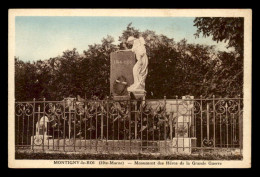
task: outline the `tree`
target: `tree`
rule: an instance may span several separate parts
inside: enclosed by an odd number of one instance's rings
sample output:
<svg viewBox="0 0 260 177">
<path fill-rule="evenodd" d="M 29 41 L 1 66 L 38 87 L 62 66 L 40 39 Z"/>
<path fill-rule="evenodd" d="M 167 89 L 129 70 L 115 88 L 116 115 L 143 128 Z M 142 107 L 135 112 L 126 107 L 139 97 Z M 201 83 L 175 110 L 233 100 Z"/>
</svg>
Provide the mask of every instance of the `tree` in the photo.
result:
<svg viewBox="0 0 260 177">
<path fill-rule="evenodd" d="M 110 53 L 116 50 L 117 46 L 113 44 L 114 40 L 111 36 L 108 35 L 107 37 L 102 39 L 102 44 L 98 44 L 90 45 L 88 50 L 84 51 L 85 56 L 82 62 L 81 66 L 83 67 L 82 70 L 84 74 L 85 82 L 85 87 L 84 92 L 88 98 L 90 98 L 94 96 L 96 96 L 100 98 L 104 98 L 105 96 L 109 96 L 110 90 L 109 92 L 110 60 Z"/>
<path fill-rule="evenodd" d="M 234 46 L 235 52 L 219 52 L 220 65 L 218 69 L 219 69 L 215 76 L 216 80 L 221 80 L 222 82 L 220 86 L 223 87 L 219 90 L 223 95 L 223 91 L 224 92 L 230 96 L 233 96 L 238 94 L 243 95 L 243 58 L 244 48 L 243 44 L 244 40 L 244 18 L 215 18 L 204 17 L 202 18 L 195 18 L 194 22 L 194 26 L 198 28 L 195 36 L 200 37 L 198 36 L 202 33 L 204 37 L 212 36 L 212 39 L 218 42 L 223 41 L 228 42 L 227 48 Z"/>
<path fill-rule="evenodd" d="M 212 36 L 212 39 L 217 42 L 222 41 L 228 42 L 227 48 L 228 47 L 234 47 L 237 52 L 242 55 L 243 53 L 244 30 L 244 19 L 242 18 L 230 18 L 224 17 L 226 18 L 214 17 L 201 17 L 199 18 L 195 18 L 194 22 L 194 26 L 198 28 L 196 34 L 195 32 L 195 36 L 200 37 L 198 36 L 202 33 L 204 37 L 207 37 Z"/>
<path fill-rule="evenodd" d="M 178 42 L 164 35 L 160 35 L 150 30 L 140 31 L 134 27 L 130 23 L 119 38 L 119 41 L 124 42 L 128 37 L 133 35 L 136 37 L 143 36 L 145 40 L 147 53 L 149 59 L 148 72 L 146 83 L 147 98 L 161 99 L 164 95 L 168 98 L 175 98 L 176 95 L 194 95 L 197 99 L 201 94 L 205 97 L 211 97 L 214 95 L 221 97 L 242 95 L 243 91 L 243 56 L 236 51 L 232 52 L 224 52 L 216 51 L 214 46 L 193 44 L 188 43 L 188 41 L 184 39 Z M 44 97 L 48 100 L 61 100 L 71 94 L 76 95 L 90 99 L 96 97 L 103 99 L 110 94 L 109 82 L 110 76 L 110 53 L 120 48 L 114 44 L 114 39 L 109 35 L 102 39 L 100 44 L 89 45 L 88 49 L 84 51 L 84 54 L 79 54 L 76 49 L 64 51 L 62 56 L 58 56 L 47 60 L 32 62 L 24 62 L 15 57 L 15 96 L 17 101 L 23 101 L 32 100 L 33 98 L 40 99 Z"/>
<path fill-rule="evenodd" d="M 123 31 L 121 36 L 119 37 L 119 41 L 122 42 L 126 42 L 128 38 L 128 37 L 133 36 L 137 38 L 139 37 L 140 33 L 141 32 L 137 29 L 131 26 L 132 24 L 133 23 L 129 23 L 126 29 L 126 30 Z"/>
</svg>

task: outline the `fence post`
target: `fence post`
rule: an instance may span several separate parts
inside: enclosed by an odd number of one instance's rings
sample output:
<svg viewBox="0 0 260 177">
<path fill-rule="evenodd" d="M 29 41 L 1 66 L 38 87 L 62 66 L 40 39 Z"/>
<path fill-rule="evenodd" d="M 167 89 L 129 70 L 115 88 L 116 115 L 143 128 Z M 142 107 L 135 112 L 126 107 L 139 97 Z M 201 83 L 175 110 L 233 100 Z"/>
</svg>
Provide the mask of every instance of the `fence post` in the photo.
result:
<svg viewBox="0 0 260 177">
<path fill-rule="evenodd" d="M 22 118 L 23 122 L 22 127 L 22 147 L 24 144 L 23 145 L 24 139 L 24 133 L 25 129 L 24 131 L 25 124 L 24 126 L 24 121 L 25 117 L 24 119 L 25 114 L 24 116 L 25 112 L 25 107 L 24 105 L 23 110 L 24 110 Z"/>
<path fill-rule="evenodd" d="M 216 123 L 215 112 L 215 95 L 213 95 L 213 131 L 214 145 L 213 143 L 214 147 L 214 151 L 215 150 L 215 146 L 216 142 L 214 141 L 216 141 L 215 134 L 215 127 Z"/>
<path fill-rule="evenodd" d="M 109 139 L 108 133 L 109 119 L 109 98 L 107 95 L 106 106 L 107 109 L 106 114 L 107 112 L 106 118 L 107 122 L 106 120 L 107 124 L 106 129 L 106 136 L 107 134 L 106 141 L 107 151 L 109 151 L 108 139 Z"/>
<path fill-rule="evenodd" d="M 38 118 L 37 123 L 38 121 L 38 126 L 36 128 L 36 133 L 38 129 L 38 133 L 39 132 L 40 120 L 40 105 L 38 105 Z M 33 141 L 34 143 L 34 138 Z M 35 134 L 37 135 L 37 133 Z M 43 144 L 43 141 L 42 142 Z"/>
<path fill-rule="evenodd" d="M 73 133 L 74 132 L 73 138 L 74 144 L 74 151 L 76 151 L 76 125 L 77 121 L 76 112 L 75 104 L 76 106 L 75 102 L 76 104 L 76 100 L 73 99 L 73 110 L 72 114 L 74 119 L 73 118 L 74 122 L 73 128 L 74 126 L 73 130 L 74 129 Z"/>
<path fill-rule="evenodd" d="M 98 137 L 97 132 L 98 126 L 97 128 L 98 119 L 98 115 L 97 111 L 99 104 L 98 106 L 99 102 L 97 100 L 96 104 L 97 102 L 95 112 L 96 125 L 95 128 L 96 131 L 95 132 L 95 140 L 96 138 L 95 144 L 96 152 L 98 152 L 98 146 L 97 148 L 98 144 Z"/>
<path fill-rule="evenodd" d="M 102 107 L 101 112 L 101 140 L 103 140 L 103 113 L 104 107 L 104 103 L 102 100 L 101 105 L 101 109 Z"/>
<path fill-rule="evenodd" d="M 87 144 L 86 146 L 87 142 L 86 143 L 87 135 L 87 127 L 86 123 L 87 117 L 87 105 L 86 96 L 85 94 L 85 99 L 83 103 L 84 103 L 84 142 L 85 140 L 84 148 L 86 152 Z"/>
<path fill-rule="evenodd" d="M 32 139 L 31 137 L 32 146 L 32 150 L 34 151 L 34 126 L 35 112 L 35 97 L 33 100 L 33 124 L 32 137 L 31 135 Z"/>
<path fill-rule="evenodd" d="M 44 126 L 43 131 L 43 148 L 42 146 L 44 152 L 44 144 L 45 146 L 44 141 L 45 137 L 44 136 L 45 132 L 45 128 L 47 132 L 47 127 L 45 127 L 45 98 L 43 98 L 43 104 L 44 102 L 43 111 L 43 128 Z"/>
<path fill-rule="evenodd" d="M 243 148 L 243 116 L 241 116 L 241 106 L 240 108 L 241 104 L 240 95 L 238 95 L 239 101 L 239 105 L 238 107 L 239 111 L 238 112 L 239 116 L 238 114 L 239 118 L 239 139 L 240 153 L 241 155 L 241 151 Z"/>
<path fill-rule="evenodd" d="M 226 114 L 225 118 L 226 130 L 226 138 L 227 150 L 229 147 L 229 143 L 228 145 L 229 141 L 228 130 L 228 105 L 226 102 L 225 106 L 225 110 Z"/>
<path fill-rule="evenodd" d="M 207 111 L 206 109 L 207 113 L 206 111 L 207 116 L 206 114 L 207 122 L 207 140 L 211 139 L 209 137 L 209 105 L 207 102 L 207 108 L 206 106 Z"/>
<path fill-rule="evenodd" d="M 129 151 L 131 154 L 131 98 L 129 101 Z"/>
<path fill-rule="evenodd" d="M 203 152 L 203 112 L 202 108 L 203 110 L 202 103 L 202 95 L 200 95 L 200 102 L 201 116 L 201 142 L 202 154 Z"/>
<path fill-rule="evenodd" d="M 20 116 L 16 115 L 16 111 L 14 108 L 15 121 L 14 119 L 15 123 L 14 121 L 15 125 L 15 149 L 18 148 L 20 147 L 18 146 L 19 144 L 19 133 L 20 135 L 19 130 L 19 117 Z M 16 104 L 15 100 L 14 98 L 15 108 L 16 106 L 17 102 Z M 18 117 L 18 121 L 17 119 Z"/>
<path fill-rule="evenodd" d="M 142 103 L 140 106 L 140 115 L 141 125 L 140 126 L 142 131 L 143 123 L 143 119 L 142 121 L 143 117 L 142 118 L 143 114 L 143 104 L 144 104 L 146 103 Z M 140 134 L 141 138 L 140 136 L 141 142 L 141 153 L 143 149 L 143 137 L 142 139 L 143 134 L 141 130 Z"/>
<path fill-rule="evenodd" d="M 66 116 L 65 118 L 66 113 L 66 109 L 65 98 L 63 101 L 64 110 L 63 115 L 64 120 L 63 123 L 64 124 L 63 127 L 63 149 L 65 152 L 65 147 L 66 141 L 65 143 L 66 139 L 65 141 L 65 135 L 66 129 L 65 128 L 66 124 L 65 120 L 66 122 Z"/>
<path fill-rule="evenodd" d="M 68 105 L 69 110 L 69 114 L 68 125 L 69 125 L 68 129 L 69 127 L 68 132 L 68 138 L 70 142 L 71 128 L 71 109 L 70 105 Z"/>
<path fill-rule="evenodd" d="M 176 122 L 175 135 L 177 138 L 176 143 L 177 149 L 177 153 L 179 149 L 179 143 L 178 145 L 179 141 L 179 138 L 178 140 L 179 137 L 178 138 L 179 135 L 178 131 L 179 129 L 178 121 L 179 113 L 179 108 L 178 97 L 176 94 L 176 106 L 177 104 L 176 113 L 177 111 Z"/>
<path fill-rule="evenodd" d="M 165 154 L 167 151 L 167 142 L 166 127 L 166 96 L 164 96 L 164 110 L 163 114 L 164 118 L 164 134 L 165 148 Z"/>
<path fill-rule="evenodd" d="M 173 131 L 173 112 L 170 112 L 169 119 L 170 133 L 170 140 L 172 140 L 173 139 L 172 135 Z"/>
</svg>

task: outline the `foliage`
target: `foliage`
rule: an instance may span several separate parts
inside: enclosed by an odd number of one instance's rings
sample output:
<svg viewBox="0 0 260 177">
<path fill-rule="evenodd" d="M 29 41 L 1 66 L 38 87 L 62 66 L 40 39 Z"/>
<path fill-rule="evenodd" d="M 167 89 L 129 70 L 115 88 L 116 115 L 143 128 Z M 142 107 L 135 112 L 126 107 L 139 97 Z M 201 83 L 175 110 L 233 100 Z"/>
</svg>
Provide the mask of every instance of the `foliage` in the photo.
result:
<svg viewBox="0 0 260 177">
<path fill-rule="evenodd" d="M 200 37 L 198 36 L 202 33 L 204 37 L 212 36 L 212 39 L 217 42 L 222 41 L 228 42 L 227 48 L 232 47 L 236 50 L 230 53 L 224 52 L 219 52 L 218 57 L 220 60 L 220 65 L 217 72 L 215 74 L 216 76 L 215 80 L 221 80 L 222 83 L 216 92 L 218 92 L 221 94 L 224 92 L 228 93 L 228 95 L 233 96 L 237 94 L 243 95 L 243 64 L 244 42 L 244 18 L 223 18 L 217 17 L 219 18 L 200 17 L 202 18 L 195 18 L 194 22 L 194 26 L 198 28 L 195 36 Z"/>
<path fill-rule="evenodd" d="M 228 47 L 233 47 L 237 50 L 233 52 L 224 52 L 216 51 L 214 46 L 190 44 L 184 39 L 178 42 L 164 35 L 158 35 L 153 31 L 147 30 L 142 32 L 133 27 L 129 24 L 119 37 L 119 41 L 124 43 L 131 34 L 136 37 L 143 36 L 146 42 L 147 55 L 149 59 L 148 74 L 146 81 L 147 98 L 163 98 L 164 95 L 168 98 L 175 98 L 176 94 L 180 96 L 189 94 L 198 97 L 202 95 L 209 98 L 213 95 L 224 97 L 242 95 L 243 91 L 243 50 L 243 44 L 241 44 L 241 39 L 243 42 L 243 28 L 242 19 L 238 18 L 196 18 L 194 22 L 198 29 L 197 35 L 202 32 L 205 36 L 213 35 L 213 40 L 220 41 L 225 40 L 229 41 Z M 114 44 L 114 39 L 110 36 L 102 39 L 101 44 L 93 44 L 80 55 L 75 49 L 64 51 L 62 56 L 58 56 L 47 60 L 41 60 L 31 63 L 22 61 L 15 57 L 15 97 L 17 101 L 27 101 L 35 98 L 38 100 L 44 97 L 49 100 L 60 100 L 70 95 L 91 98 L 95 96 L 102 99 L 109 95 L 110 91 L 109 85 L 110 67 L 110 53 L 121 47 Z M 225 32 L 221 33 L 217 29 Z"/>
<path fill-rule="evenodd" d="M 223 18 L 217 17 L 219 18 L 213 17 L 215 18 L 209 17 L 205 17 L 201 18 L 195 18 L 194 22 L 194 26 L 198 27 L 196 35 L 198 38 L 200 33 L 201 33 L 206 37 L 212 36 L 212 39 L 217 42 L 222 41 L 228 42 L 228 46 L 226 47 L 233 47 L 235 48 L 237 52 L 243 52 L 243 48 L 244 30 L 243 26 L 244 28 L 243 22 L 244 24 L 244 19 L 240 17 L 241 18 Z"/>
</svg>

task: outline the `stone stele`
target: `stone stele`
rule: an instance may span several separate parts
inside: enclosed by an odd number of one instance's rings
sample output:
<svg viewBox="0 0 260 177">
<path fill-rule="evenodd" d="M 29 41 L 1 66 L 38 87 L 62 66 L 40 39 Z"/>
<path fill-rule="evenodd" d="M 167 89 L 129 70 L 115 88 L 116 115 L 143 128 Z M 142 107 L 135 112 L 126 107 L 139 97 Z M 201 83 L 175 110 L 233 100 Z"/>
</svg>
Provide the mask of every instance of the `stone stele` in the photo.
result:
<svg viewBox="0 0 260 177">
<path fill-rule="evenodd" d="M 112 94 L 115 100 L 116 99 L 128 99 L 129 95 L 127 89 L 134 81 L 133 76 L 133 68 L 136 62 L 135 55 L 133 52 L 129 51 L 122 51 L 118 52 L 112 52 L 110 55 L 110 63 L 111 61 L 110 70 L 110 94 Z"/>
</svg>

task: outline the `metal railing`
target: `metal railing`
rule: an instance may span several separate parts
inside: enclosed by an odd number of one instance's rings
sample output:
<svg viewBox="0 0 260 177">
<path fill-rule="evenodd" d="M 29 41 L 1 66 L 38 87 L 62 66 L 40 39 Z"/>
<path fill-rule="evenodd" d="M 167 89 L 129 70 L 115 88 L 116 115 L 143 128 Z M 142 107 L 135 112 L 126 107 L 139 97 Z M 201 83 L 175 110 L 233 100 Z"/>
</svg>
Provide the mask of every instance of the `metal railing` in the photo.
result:
<svg viewBox="0 0 260 177">
<path fill-rule="evenodd" d="M 108 99 L 104 100 L 96 100 L 78 101 L 75 99 L 69 99 L 61 101 L 43 101 L 19 102 L 15 102 L 15 144 L 17 149 L 30 149 L 34 151 L 75 151 L 91 153 L 158 153 L 162 154 L 183 153 L 190 153 L 225 150 L 234 150 L 241 153 L 243 147 L 242 143 L 243 115 L 243 98 L 215 98 L 205 99 L 201 97 L 198 99 L 192 99 L 192 97 L 185 96 L 180 99 L 165 99 L 147 100 L 143 101 L 139 100 L 123 100 L 117 101 Z"/>
</svg>

